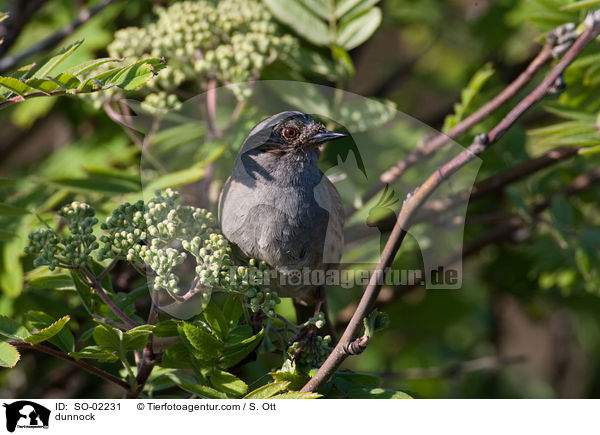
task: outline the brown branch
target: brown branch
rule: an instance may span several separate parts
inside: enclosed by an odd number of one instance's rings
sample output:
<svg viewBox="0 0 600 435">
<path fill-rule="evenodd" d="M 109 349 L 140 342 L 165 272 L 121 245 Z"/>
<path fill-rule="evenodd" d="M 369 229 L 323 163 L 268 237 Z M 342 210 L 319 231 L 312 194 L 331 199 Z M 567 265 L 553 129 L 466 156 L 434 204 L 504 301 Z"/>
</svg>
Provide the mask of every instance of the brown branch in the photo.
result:
<svg viewBox="0 0 600 435">
<path fill-rule="evenodd" d="M 79 27 L 86 22 L 103 9 L 113 3 L 121 0 L 104 0 L 103 2 L 91 8 L 82 10 L 72 22 L 49 37 L 32 46 L 24 52 L 11 57 L 0 59 L 0 71 L 8 70 L 16 66 L 18 63 L 32 55 L 44 50 L 51 48 L 57 44 L 66 37 L 74 32 Z"/>
<path fill-rule="evenodd" d="M 537 223 L 544 222 L 539 215 L 550 207 L 553 198 L 559 195 L 572 196 L 586 190 L 596 184 L 600 183 L 600 168 L 596 168 L 590 172 L 577 176 L 570 184 L 551 193 L 545 200 L 533 204 L 527 208 L 532 221 L 525 220 L 521 215 L 506 215 L 501 225 L 486 230 L 482 236 L 466 245 L 462 250 L 451 255 L 440 263 L 450 265 L 461 259 L 465 259 L 479 252 L 487 246 L 507 241 L 514 243 L 523 243 L 533 231 Z M 420 283 L 395 287 L 393 291 L 382 293 L 376 302 L 387 305 L 421 287 Z M 335 329 L 339 328 L 350 319 L 350 314 L 346 317 L 342 316 L 336 321 Z M 353 313 L 356 307 L 348 306 L 343 309 L 343 313 Z"/>
<path fill-rule="evenodd" d="M 10 1 L 12 5 L 10 11 L 2 11 L 5 12 L 9 12 L 9 16 L 7 20 L 0 23 L 0 39 L 2 42 L 0 45 L 0 56 L 3 56 L 12 46 L 16 41 L 23 30 L 30 21 L 35 13 L 42 8 L 44 4 L 47 0 L 31 0 L 27 1 L 15 0 Z"/>
<path fill-rule="evenodd" d="M 130 318 L 123 312 L 120 309 L 110 298 L 106 293 L 103 288 L 99 280 L 85 267 L 81 267 L 80 269 L 85 275 L 89 281 L 88 285 L 95 290 L 98 295 L 109 308 L 126 324 L 131 328 L 138 326 L 138 324 Z"/>
<path fill-rule="evenodd" d="M 514 96 L 526 85 L 532 80 L 535 75 L 546 63 L 552 59 L 552 48 L 551 44 L 545 44 L 538 54 L 521 74 L 493 99 L 475 112 L 460 122 L 445 134 L 438 135 L 421 143 L 417 149 L 383 173 L 378 181 L 362 198 L 362 202 L 365 203 L 372 199 L 380 191 L 384 188 L 386 184 L 391 184 L 399 178 L 410 168 L 442 147 L 452 139 L 456 139 L 489 116 Z"/>
<path fill-rule="evenodd" d="M 102 378 L 121 387 L 130 392 L 130 385 L 121 379 L 107 372 L 84 361 L 79 360 L 47 346 L 40 344 L 33 344 L 28 342 L 11 340 L 7 342 L 14 346 L 24 348 L 30 348 L 67 361 L 81 368 L 86 371 Z"/>
<path fill-rule="evenodd" d="M 414 215 L 430 196 L 445 180 L 474 159 L 499 140 L 506 131 L 530 108 L 551 92 L 565 70 L 574 60 L 588 43 L 592 41 L 600 32 L 600 11 L 589 14 L 586 20 L 586 28 L 563 57 L 540 84 L 521 101 L 486 135 L 478 135 L 471 145 L 434 172 L 412 195 L 408 195 L 399 214 L 398 218 L 356 310 L 341 338 L 330 355 L 310 381 L 303 387 L 302 391 L 316 391 L 325 384 L 341 364 L 349 355 L 348 351 L 360 330 L 363 320 L 371 311 L 382 286 L 384 271 L 390 267 L 403 241 Z"/>
</svg>

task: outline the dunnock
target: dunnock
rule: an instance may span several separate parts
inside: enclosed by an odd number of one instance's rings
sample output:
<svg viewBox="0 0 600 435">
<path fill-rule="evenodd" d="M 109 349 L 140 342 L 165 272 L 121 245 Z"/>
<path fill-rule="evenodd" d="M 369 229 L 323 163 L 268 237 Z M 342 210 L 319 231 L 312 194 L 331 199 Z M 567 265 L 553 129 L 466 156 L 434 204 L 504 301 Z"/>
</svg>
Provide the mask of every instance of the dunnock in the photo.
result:
<svg viewBox="0 0 600 435">
<path fill-rule="evenodd" d="M 301 112 L 288 111 L 277 114 L 259 123 L 246 138 L 238 155 L 231 175 L 224 185 L 219 204 L 219 220 L 223 234 L 232 242 L 235 255 L 244 258 L 252 258 L 264 261 L 278 273 L 277 279 L 271 281 L 268 287 L 277 291 L 279 296 L 288 297 L 305 304 L 315 302 L 318 285 L 298 279 L 299 272 L 307 276 L 306 271 L 318 271 L 324 275 L 326 271 L 338 265 L 342 255 L 344 212 L 340 197 L 335 187 L 317 166 L 320 153 L 319 145 L 345 135 L 329 131 L 310 116 Z"/>
</svg>

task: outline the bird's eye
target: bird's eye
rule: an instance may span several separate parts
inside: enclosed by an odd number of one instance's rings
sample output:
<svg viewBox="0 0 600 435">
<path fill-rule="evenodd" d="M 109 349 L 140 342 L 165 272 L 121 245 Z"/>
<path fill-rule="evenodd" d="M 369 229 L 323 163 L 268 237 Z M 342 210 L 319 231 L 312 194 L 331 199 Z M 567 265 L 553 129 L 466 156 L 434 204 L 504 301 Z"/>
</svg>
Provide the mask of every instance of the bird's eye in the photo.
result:
<svg viewBox="0 0 600 435">
<path fill-rule="evenodd" d="M 288 128 L 284 128 L 283 133 L 285 137 L 290 139 L 295 137 L 297 135 L 297 131 L 296 129 L 291 127 L 286 127 Z"/>
</svg>

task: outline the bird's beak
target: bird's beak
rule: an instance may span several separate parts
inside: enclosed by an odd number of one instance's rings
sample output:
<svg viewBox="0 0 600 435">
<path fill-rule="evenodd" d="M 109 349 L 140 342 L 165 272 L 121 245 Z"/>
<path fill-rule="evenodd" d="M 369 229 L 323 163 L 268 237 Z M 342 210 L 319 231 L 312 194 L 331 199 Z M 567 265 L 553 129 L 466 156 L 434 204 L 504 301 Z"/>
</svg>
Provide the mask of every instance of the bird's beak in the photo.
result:
<svg viewBox="0 0 600 435">
<path fill-rule="evenodd" d="M 346 134 L 336 132 L 328 131 L 324 131 L 313 136 L 312 141 L 315 144 L 320 144 L 326 142 L 346 136 Z"/>
</svg>

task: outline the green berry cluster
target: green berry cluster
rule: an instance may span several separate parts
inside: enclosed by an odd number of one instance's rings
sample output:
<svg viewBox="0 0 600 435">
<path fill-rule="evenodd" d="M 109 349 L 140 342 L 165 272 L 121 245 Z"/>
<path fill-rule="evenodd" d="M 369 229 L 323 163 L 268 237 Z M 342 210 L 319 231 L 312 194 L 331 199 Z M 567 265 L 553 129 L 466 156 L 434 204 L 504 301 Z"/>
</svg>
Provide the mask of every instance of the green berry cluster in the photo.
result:
<svg viewBox="0 0 600 435">
<path fill-rule="evenodd" d="M 290 359 L 294 359 L 299 368 L 308 369 L 315 367 L 320 367 L 332 351 L 332 340 L 331 336 L 328 335 L 324 336 L 314 336 L 311 342 L 303 345 L 299 342 L 295 342 L 287 348 L 287 353 Z M 297 354 L 300 347 L 301 349 L 298 355 Z"/>
<path fill-rule="evenodd" d="M 98 221 L 95 217 L 95 210 L 87 204 L 74 202 L 62 209 L 59 213 L 65 220 L 68 231 L 63 235 L 50 228 L 43 228 L 29 235 L 30 243 L 25 252 L 36 256 L 34 262 L 36 266 L 47 265 L 51 271 L 58 267 L 71 268 L 89 265 L 93 253 L 100 262 L 109 259 L 118 259 L 148 266 L 151 272 L 150 287 L 157 291 L 163 289 L 173 295 L 181 295 L 186 293 L 179 288 L 179 278 L 176 270 L 190 254 L 194 257 L 196 282 L 202 287 L 225 289 L 247 296 L 252 312 L 262 311 L 271 317 L 275 315 L 273 307 L 281 301 L 276 293 L 270 290 L 264 290 L 250 279 L 268 271 L 266 263 L 250 260 L 248 266 L 234 266 L 231 256 L 231 249 L 228 242 L 218 229 L 214 215 L 206 210 L 183 204 L 181 196 L 170 188 L 163 192 L 156 192 L 156 196 L 146 203 L 142 201 L 122 204 L 112 212 L 100 226 L 104 233 L 97 241 L 93 231 Z"/>
<path fill-rule="evenodd" d="M 246 82 L 258 76 L 263 68 L 277 59 L 292 55 L 298 49 L 298 42 L 294 37 L 282 33 L 279 26 L 259 0 L 223 0 L 216 2 L 202 0 L 177 2 L 165 7 L 155 7 L 157 20 L 144 27 L 131 27 L 118 30 L 113 41 L 108 47 L 109 54 L 114 57 L 127 57 L 132 61 L 147 55 L 155 57 L 165 57 L 170 66 L 150 83 L 159 91 L 146 98 L 145 105 L 159 109 L 178 108 L 178 102 L 172 91 L 184 83 L 195 85 L 204 83 L 209 79 L 216 79 L 220 85 Z M 231 88 L 239 99 L 248 97 L 248 88 Z"/>
<path fill-rule="evenodd" d="M 326 323 L 325 316 L 324 312 L 319 312 L 317 315 L 311 318 L 305 322 L 302 326 L 307 327 L 311 325 L 313 325 L 318 329 L 320 329 L 324 327 Z"/>
<path fill-rule="evenodd" d="M 75 202 L 62 208 L 58 214 L 65 219 L 70 235 L 60 235 L 52 229 L 44 228 L 29 235 L 30 245 L 24 249 L 26 253 L 38 255 L 34 262 L 35 266 L 47 265 L 51 271 L 58 267 L 66 267 L 73 268 L 89 264 L 92 252 L 98 249 L 99 245 L 93 232 L 93 227 L 99 222 L 95 217 L 95 210 L 87 204 Z"/>
</svg>

